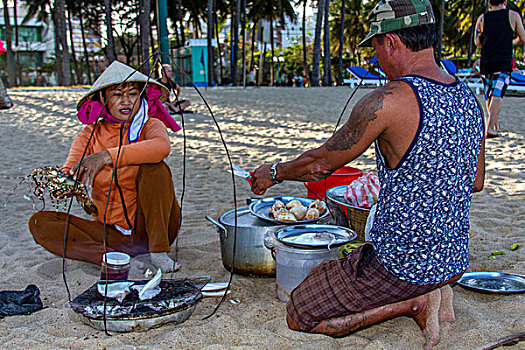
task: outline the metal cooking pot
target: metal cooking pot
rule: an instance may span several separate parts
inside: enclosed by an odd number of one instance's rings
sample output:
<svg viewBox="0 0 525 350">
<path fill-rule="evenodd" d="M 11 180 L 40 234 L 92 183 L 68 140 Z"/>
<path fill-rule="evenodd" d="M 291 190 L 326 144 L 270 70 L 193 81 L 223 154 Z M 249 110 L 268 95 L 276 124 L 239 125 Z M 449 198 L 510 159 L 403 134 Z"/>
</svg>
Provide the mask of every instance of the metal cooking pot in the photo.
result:
<svg viewBox="0 0 525 350">
<path fill-rule="evenodd" d="M 251 213 L 248 206 L 237 209 L 237 222 L 236 247 L 234 267 L 233 271 L 238 274 L 247 275 L 275 276 L 275 261 L 272 257 L 271 252 L 264 246 L 264 235 L 269 231 L 273 232 L 287 226 L 269 223 L 258 218 Z M 231 210 L 220 217 L 219 222 L 209 216 L 204 217 L 217 226 L 220 237 L 222 261 L 226 269 L 231 270 L 233 257 L 233 247 L 235 232 L 235 210 Z"/>
</svg>

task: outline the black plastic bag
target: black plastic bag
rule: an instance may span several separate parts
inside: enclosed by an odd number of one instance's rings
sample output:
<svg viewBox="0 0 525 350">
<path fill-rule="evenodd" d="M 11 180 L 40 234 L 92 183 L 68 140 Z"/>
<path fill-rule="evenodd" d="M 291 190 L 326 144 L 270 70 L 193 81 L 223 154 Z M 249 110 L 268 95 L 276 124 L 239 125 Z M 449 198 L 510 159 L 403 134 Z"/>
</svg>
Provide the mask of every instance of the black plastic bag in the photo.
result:
<svg viewBox="0 0 525 350">
<path fill-rule="evenodd" d="M 0 319 L 6 316 L 17 315 L 21 314 L 26 315 L 30 314 L 43 308 L 43 305 L 40 296 L 40 291 L 37 286 L 31 284 L 26 287 L 24 291 L 0 291 Z"/>
</svg>

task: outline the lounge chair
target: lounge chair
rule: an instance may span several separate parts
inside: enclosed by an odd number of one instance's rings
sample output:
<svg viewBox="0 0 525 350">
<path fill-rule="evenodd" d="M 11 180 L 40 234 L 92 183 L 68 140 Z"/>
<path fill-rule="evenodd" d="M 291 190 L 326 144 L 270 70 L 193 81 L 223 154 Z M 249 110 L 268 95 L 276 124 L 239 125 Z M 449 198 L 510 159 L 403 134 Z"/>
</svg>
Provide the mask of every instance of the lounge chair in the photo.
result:
<svg viewBox="0 0 525 350">
<path fill-rule="evenodd" d="M 351 74 L 352 78 L 350 79 L 346 79 L 342 82 L 349 85 L 353 88 L 362 81 L 362 85 L 370 85 L 379 86 L 389 81 L 385 77 L 381 77 L 374 74 L 362 67 L 358 66 L 352 66 L 347 68 L 347 71 Z"/>
<path fill-rule="evenodd" d="M 525 75 L 522 74 L 518 72 L 511 72 L 511 76 L 510 83 L 507 88 L 507 90 L 520 91 L 525 91 Z"/>
<path fill-rule="evenodd" d="M 458 73 L 458 69 L 454 62 L 450 60 L 442 60 L 441 62 L 441 66 L 447 73 L 456 77 Z"/>
<path fill-rule="evenodd" d="M 470 88 L 474 89 L 476 94 L 480 94 L 483 88 L 483 84 L 481 79 L 479 76 L 472 73 L 472 69 L 464 69 L 458 70 L 457 66 L 455 65 L 453 61 L 449 60 L 442 60 L 441 65 L 442 69 L 449 74 L 454 76 L 459 80 L 467 84 Z"/>
<path fill-rule="evenodd" d="M 450 60 L 442 60 L 441 63 L 442 68 L 449 74 L 455 76 L 460 80 L 467 83 L 471 81 L 475 81 L 480 82 L 480 77 L 472 72 L 472 68 L 462 69 L 458 69 L 454 62 Z"/>
</svg>

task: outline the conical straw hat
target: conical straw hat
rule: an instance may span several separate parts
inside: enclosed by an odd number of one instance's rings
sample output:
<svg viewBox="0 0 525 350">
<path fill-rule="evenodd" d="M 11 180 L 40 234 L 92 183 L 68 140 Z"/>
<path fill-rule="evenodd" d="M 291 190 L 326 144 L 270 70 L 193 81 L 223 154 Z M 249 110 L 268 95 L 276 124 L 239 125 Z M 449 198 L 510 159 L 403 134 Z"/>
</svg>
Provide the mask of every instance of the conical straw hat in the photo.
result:
<svg viewBox="0 0 525 350">
<path fill-rule="evenodd" d="M 162 91 L 162 95 L 160 99 L 163 103 L 169 96 L 169 90 L 162 84 L 151 78 L 150 79 L 145 75 L 126 65 L 118 61 L 114 61 L 99 77 L 92 86 L 90 90 L 81 98 L 77 105 L 77 110 L 79 110 L 82 104 L 87 100 L 92 99 L 95 94 L 103 89 L 113 85 L 122 83 L 123 81 L 130 82 L 137 82 L 146 83 L 146 82 L 158 85 Z"/>
</svg>

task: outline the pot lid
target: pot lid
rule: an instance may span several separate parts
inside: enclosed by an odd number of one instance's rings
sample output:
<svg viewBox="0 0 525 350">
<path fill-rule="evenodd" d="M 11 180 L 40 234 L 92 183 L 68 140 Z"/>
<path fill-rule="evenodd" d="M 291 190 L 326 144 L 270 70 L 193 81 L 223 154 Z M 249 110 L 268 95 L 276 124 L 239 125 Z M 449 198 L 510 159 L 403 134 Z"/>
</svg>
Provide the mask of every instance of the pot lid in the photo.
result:
<svg viewBox="0 0 525 350">
<path fill-rule="evenodd" d="M 108 264 L 115 265 L 125 265 L 130 263 L 130 257 L 128 254 L 121 252 L 107 252 L 109 253 L 104 254 L 102 258 L 102 262 L 106 262 L 106 260 Z"/>
<path fill-rule="evenodd" d="M 339 247 L 355 239 L 357 235 L 354 231 L 348 228 L 340 226 L 313 224 L 309 224 L 305 225 L 300 225 L 288 226 L 275 232 L 275 236 L 278 241 L 286 245 L 299 248 L 326 248 Z"/>
</svg>

